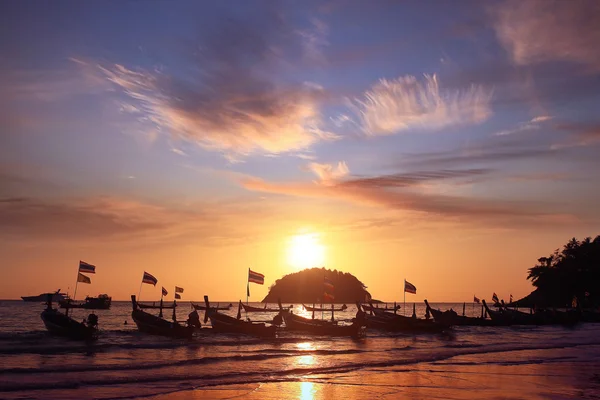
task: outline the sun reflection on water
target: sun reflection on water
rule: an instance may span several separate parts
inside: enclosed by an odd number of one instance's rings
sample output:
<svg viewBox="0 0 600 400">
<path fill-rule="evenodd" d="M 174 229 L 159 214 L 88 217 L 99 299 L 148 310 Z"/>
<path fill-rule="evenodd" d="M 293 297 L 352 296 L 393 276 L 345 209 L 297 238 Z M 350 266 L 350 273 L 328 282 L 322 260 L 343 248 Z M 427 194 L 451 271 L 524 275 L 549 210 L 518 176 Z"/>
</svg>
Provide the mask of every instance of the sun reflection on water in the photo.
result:
<svg viewBox="0 0 600 400">
<path fill-rule="evenodd" d="M 315 388 L 313 383 L 311 382 L 301 382 L 300 385 L 300 393 L 299 400 L 310 400 L 314 399 L 316 388 Z"/>
</svg>

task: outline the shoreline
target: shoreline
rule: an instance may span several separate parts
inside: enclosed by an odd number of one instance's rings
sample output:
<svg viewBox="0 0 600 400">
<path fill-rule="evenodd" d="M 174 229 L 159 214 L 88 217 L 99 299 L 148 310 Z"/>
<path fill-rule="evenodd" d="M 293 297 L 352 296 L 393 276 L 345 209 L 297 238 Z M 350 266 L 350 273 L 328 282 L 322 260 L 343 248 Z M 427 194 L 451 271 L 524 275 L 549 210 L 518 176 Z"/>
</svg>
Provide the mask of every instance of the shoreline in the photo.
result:
<svg viewBox="0 0 600 400">
<path fill-rule="evenodd" d="M 346 373 L 330 375 L 308 375 L 293 377 L 281 381 L 210 386 L 148 397 L 153 400 L 214 399 L 225 399 L 240 398 L 252 400 L 296 399 L 305 400 L 314 400 L 345 398 L 355 400 L 408 398 L 413 399 L 445 399 L 449 400 L 488 399 L 600 399 L 600 346 L 590 346 L 592 358 L 586 349 L 520 350 L 494 356 L 484 355 L 462 355 L 446 360 L 401 367 L 361 369 Z"/>
</svg>

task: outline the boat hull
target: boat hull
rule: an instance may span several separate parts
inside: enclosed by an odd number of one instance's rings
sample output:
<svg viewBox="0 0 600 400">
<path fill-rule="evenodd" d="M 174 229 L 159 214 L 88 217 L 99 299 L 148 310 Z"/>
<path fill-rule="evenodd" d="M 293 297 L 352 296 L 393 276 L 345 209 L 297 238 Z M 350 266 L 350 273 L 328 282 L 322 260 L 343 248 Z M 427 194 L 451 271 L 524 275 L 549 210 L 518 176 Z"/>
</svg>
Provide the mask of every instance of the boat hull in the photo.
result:
<svg viewBox="0 0 600 400">
<path fill-rule="evenodd" d="M 365 324 L 358 320 L 354 321 L 352 325 L 338 325 L 335 323 L 329 321 L 309 319 L 293 314 L 288 311 L 282 311 L 280 315 L 282 316 L 285 323 L 286 330 L 307 333 L 318 336 L 360 337 L 365 335 Z"/>
<path fill-rule="evenodd" d="M 48 300 L 48 295 L 50 294 L 41 294 L 37 296 L 25 296 L 21 297 L 23 301 L 28 302 L 35 302 L 40 303 L 47 302 Z M 63 301 L 66 299 L 65 295 L 58 293 L 50 293 L 51 297 L 52 295 L 51 301 L 54 302 L 58 302 Z"/>
<path fill-rule="evenodd" d="M 241 334 L 262 337 L 276 337 L 276 326 L 272 325 L 267 325 L 263 323 L 254 323 L 237 319 L 226 315 L 217 313 L 211 308 L 212 311 L 208 317 L 215 332 L 226 333 Z"/>
<path fill-rule="evenodd" d="M 53 309 L 42 311 L 41 318 L 48 332 L 54 335 L 68 337 L 73 339 L 86 340 L 96 339 L 98 331 L 95 327 L 90 327 L 67 316 Z"/>
<path fill-rule="evenodd" d="M 176 322 L 171 322 L 138 309 L 132 311 L 132 317 L 139 331 L 145 333 L 154 335 L 181 338 L 191 338 L 195 328 L 182 325 Z"/>
</svg>

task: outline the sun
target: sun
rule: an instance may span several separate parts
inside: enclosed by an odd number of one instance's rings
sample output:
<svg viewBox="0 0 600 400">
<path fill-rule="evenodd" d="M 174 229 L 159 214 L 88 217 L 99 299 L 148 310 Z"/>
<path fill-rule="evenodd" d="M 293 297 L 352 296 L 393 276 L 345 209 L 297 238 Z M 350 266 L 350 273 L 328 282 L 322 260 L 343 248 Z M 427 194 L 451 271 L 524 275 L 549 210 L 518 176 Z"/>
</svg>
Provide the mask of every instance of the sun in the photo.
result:
<svg viewBox="0 0 600 400">
<path fill-rule="evenodd" d="M 323 265 L 325 261 L 325 248 L 321 242 L 320 234 L 316 233 L 305 233 L 292 236 L 288 241 L 287 254 L 287 260 L 288 264 L 298 270 L 315 267 L 319 267 Z"/>
</svg>

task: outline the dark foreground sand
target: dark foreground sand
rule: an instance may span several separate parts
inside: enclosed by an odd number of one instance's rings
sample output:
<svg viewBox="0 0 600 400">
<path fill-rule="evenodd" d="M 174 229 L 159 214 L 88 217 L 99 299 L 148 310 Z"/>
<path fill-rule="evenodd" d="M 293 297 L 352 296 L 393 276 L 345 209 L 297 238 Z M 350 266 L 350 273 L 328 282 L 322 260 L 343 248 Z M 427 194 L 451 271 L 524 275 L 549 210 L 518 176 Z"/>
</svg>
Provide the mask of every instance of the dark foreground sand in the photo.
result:
<svg viewBox="0 0 600 400">
<path fill-rule="evenodd" d="M 585 348 L 579 348 L 577 352 L 572 349 L 534 350 L 516 352 L 512 355 L 504 354 L 497 359 L 483 359 L 478 355 L 462 356 L 444 361 L 393 368 L 361 370 L 335 375 L 309 375 L 297 377 L 297 381 L 289 381 L 208 387 L 151 397 L 156 400 L 209 399 L 228 399 L 239 398 L 255 400 L 280 399 L 394 399 L 398 398 L 417 399 L 600 399 L 600 358 L 581 356 L 586 354 Z"/>
</svg>

